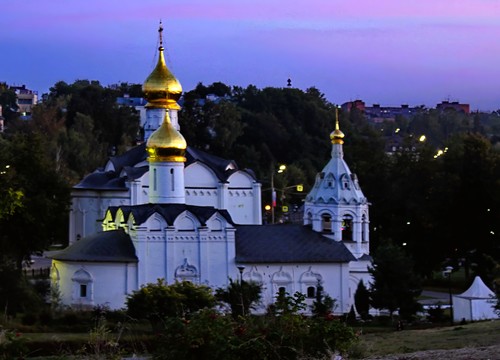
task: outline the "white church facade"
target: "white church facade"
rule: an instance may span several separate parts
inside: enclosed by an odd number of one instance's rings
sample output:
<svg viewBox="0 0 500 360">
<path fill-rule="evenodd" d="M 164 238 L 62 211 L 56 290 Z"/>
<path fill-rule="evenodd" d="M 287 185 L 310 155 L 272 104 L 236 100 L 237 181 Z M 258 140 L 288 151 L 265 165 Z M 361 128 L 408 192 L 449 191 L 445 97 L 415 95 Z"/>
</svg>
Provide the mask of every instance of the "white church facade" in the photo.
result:
<svg viewBox="0 0 500 360">
<path fill-rule="evenodd" d="M 303 225 L 286 224 L 262 225 L 261 185 L 251 170 L 239 169 L 236 163 L 189 147 L 182 135 L 177 120 L 178 100 L 183 88 L 166 66 L 163 54 L 161 26 L 158 64 L 142 86 L 148 103 L 146 107 L 145 143 L 109 160 L 105 167 L 87 176 L 73 189 L 70 219 L 70 247 L 52 255 L 52 284 L 58 287 L 63 303 L 70 306 L 88 307 L 106 305 L 114 309 L 123 308 L 128 294 L 146 284 L 162 278 L 168 283 L 187 281 L 208 285 L 214 288 L 228 286 L 230 278 L 259 282 L 263 288 L 262 311 L 274 301 L 277 293 L 281 288 L 292 294 L 298 291 L 305 294 L 307 302 L 312 303 L 319 281 L 326 293 L 336 300 L 336 313 L 347 313 L 354 303 L 354 293 L 360 280 L 369 283 L 369 222 L 368 203 L 361 190 L 357 179 L 343 159 L 343 136 L 336 122 L 336 130 L 331 134 L 332 154 L 330 161 L 318 175 L 314 186 L 306 197 Z"/>
</svg>

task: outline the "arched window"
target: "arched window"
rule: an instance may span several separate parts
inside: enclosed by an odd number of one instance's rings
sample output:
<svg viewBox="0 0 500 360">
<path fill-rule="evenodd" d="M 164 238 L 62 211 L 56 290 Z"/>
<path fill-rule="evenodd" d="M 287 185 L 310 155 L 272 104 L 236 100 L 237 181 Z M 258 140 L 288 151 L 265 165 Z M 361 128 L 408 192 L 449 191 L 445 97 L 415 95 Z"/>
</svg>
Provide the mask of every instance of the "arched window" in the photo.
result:
<svg viewBox="0 0 500 360">
<path fill-rule="evenodd" d="M 316 294 L 316 287 L 314 286 L 309 286 L 307 289 L 307 298 L 315 298 Z"/>
<path fill-rule="evenodd" d="M 328 214 L 324 214 L 321 216 L 322 222 L 322 231 L 325 232 L 332 232 L 332 227 L 331 216 Z"/>
<path fill-rule="evenodd" d="M 170 169 L 171 179 L 171 191 L 174 191 L 175 190 L 175 186 L 174 179 L 175 181 L 174 173 L 174 169 Z"/>
<path fill-rule="evenodd" d="M 309 269 L 300 276 L 301 292 L 305 295 L 307 299 L 315 299 L 318 285 L 322 283 L 322 277 L 320 274 L 313 271 L 310 265 Z"/>
<path fill-rule="evenodd" d="M 177 267 L 175 271 L 175 277 L 176 281 L 187 281 L 192 282 L 194 283 L 198 277 L 198 272 L 196 267 L 188 263 L 187 258 L 185 258 L 183 264 Z"/>
<path fill-rule="evenodd" d="M 77 303 L 82 304 L 91 304 L 93 299 L 93 287 L 92 289 L 93 281 L 91 275 L 87 271 L 82 268 L 74 273 L 72 278 L 73 286 L 73 298 Z"/>
<path fill-rule="evenodd" d="M 325 177 L 324 186 L 326 188 L 333 188 L 335 185 L 335 180 L 334 176 L 330 173 Z"/>
<path fill-rule="evenodd" d="M 284 271 L 281 267 L 281 269 L 273 274 L 271 278 L 271 283 L 273 284 L 273 288 L 275 293 L 281 294 L 281 292 L 289 293 L 290 294 L 293 290 L 291 286 L 292 284 L 292 276 L 286 271 Z"/>
<path fill-rule="evenodd" d="M 351 215 L 344 215 L 342 222 L 342 228 L 341 226 L 342 234 L 342 240 L 347 241 L 352 241 L 353 239 L 353 219 Z"/>
<path fill-rule="evenodd" d="M 343 174 L 341 179 L 342 183 L 342 188 L 346 190 L 350 190 L 350 180 L 348 175 L 347 174 Z"/>
<path fill-rule="evenodd" d="M 366 242 L 367 241 L 366 226 L 366 216 L 364 215 L 362 216 L 361 229 L 361 240 L 362 242 Z"/>
</svg>

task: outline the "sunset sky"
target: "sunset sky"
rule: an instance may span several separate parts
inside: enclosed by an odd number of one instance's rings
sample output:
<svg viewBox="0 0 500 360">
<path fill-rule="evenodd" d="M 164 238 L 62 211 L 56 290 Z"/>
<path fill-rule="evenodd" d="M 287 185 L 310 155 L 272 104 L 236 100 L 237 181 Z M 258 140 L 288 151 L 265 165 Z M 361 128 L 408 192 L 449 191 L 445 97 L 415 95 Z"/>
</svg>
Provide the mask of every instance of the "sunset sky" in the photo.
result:
<svg viewBox="0 0 500 360">
<path fill-rule="evenodd" d="M 161 18 L 164 23 L 168 65 L 187 91 L 200 82 L 207 84 L 217 81 L 245 87 L 249 85 L 283 87 L 290 76 L 294 87 L 305 89 L 314 85 L 332 102 L 339 103 L 362 98 L 368 105 L 379 103 L 384 106 L 397 106 L 402 104 L 434 106 L 443 100 L 458 101 L 471 104 L 471 110 L 500 110 L 500 0 L 310 0 L 306 1 L 288 0 L 140 0 L 25 0 L 21 1 L 1 1 L 0 9 L 0 80 L 12 85 L 26 84 L 28 88 L 44 93 L 56 82 L 62 80 L 70 83 L 77 79 L 98 80 L 104 85 L 120 82 L 142 83 L 155 65 L 158 23 Z"/>
</svg>

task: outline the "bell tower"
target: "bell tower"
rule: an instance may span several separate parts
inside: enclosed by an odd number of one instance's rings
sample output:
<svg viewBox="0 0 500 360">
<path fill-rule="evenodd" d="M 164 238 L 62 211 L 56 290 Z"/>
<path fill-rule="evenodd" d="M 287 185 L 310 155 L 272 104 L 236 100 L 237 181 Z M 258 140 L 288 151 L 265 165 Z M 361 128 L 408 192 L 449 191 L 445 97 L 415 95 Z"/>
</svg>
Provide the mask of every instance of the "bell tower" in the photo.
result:
<svg viewBox="0 0 500 360">
<path fill-rule="evenodd" d="M 332 145 L 331 158 L 321 172 L 317 174 L 314 186 L 306 197 L 304 208 L 304 225 L 310 225 L 315 232 L 320 232 L 334 241 L 342 241 L 357 258 L 369 253 L 369 204 L 361 189 L 356 175 L 352 173 L 343 158 L 344 135 L 339 126 L 338 111 L 336 107 L 335 112 L 336 116 L 335 129 L 330 135 Z"/>
</svg>

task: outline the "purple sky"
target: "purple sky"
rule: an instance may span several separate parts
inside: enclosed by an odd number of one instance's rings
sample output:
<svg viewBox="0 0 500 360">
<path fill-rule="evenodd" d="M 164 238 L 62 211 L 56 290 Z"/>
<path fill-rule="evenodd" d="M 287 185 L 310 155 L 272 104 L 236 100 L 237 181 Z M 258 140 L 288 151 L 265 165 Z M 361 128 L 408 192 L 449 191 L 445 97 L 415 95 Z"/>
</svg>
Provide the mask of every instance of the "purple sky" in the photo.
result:
<svg viewBox="0 0 500 360">
<path fill-rule="evenodd" d="M 315 85 L 335 104 L 360 98 L 368 104 L 377 103 L 386 106 L 403 104 L 433 106 L 443 100 L 458 101 L 471 104 L 471 109 L 491 110 L 500 109 L 500 1 L 496 0 L 294 0 L 140 0 L 24 0 L 20 1 L 3 1 L 0 5 L 0 81 L 18 85 L 23 84 L 42 93 L 60 79 L 70 83 L 77 79 L 95 79 L 106 85 L 119 82 L 142 83 L 154 66 L 157 43 L 157 28 L 160 17 L 164 24 L 169 66 L 186 90 L 190 90 L 200 81 L 207 84 L 217 81 L 245 87 L 249 85 L 283 87 L 290 76 L 294 86 L 303 89 Z"/>
</svg>

